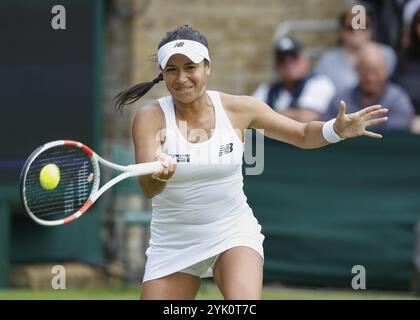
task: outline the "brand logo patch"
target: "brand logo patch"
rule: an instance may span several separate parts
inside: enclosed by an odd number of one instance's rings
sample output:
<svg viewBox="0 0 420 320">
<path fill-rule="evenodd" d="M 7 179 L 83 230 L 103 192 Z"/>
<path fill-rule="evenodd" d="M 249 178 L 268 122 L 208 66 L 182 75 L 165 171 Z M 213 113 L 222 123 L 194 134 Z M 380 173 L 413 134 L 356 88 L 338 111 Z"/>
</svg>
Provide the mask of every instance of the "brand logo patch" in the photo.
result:
<svg viewBox="0 0 420 320">
<path fill-rule="evenodd" d="M 180 47 L 182 47 L 184 44 L 184 42 L 176 42 L 173 48 Z"/>
<path fill-rule="evenodd" d="M 221 145 L 219 149 L 219 156 L 222 156 L 223 154 L 227 154 L 232 152 L 233 150 L 233 143 L 229 143 L 225 145 Z"/>
<path fill-rule="evenodd" d="M 175 157 L 176 157 L 177 162 L 190 162 L 190 154 L 173 154 L 170 156 Z"/>
</svg>

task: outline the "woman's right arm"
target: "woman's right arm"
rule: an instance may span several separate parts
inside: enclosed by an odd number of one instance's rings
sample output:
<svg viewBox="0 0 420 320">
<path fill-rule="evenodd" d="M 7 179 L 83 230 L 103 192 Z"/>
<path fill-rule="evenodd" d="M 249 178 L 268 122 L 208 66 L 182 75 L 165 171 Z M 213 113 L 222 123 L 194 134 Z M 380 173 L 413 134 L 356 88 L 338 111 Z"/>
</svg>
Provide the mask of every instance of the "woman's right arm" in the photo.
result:
<svg viewBox="0 0 420 320">
<path fill-rule="evenodd" d="M 160 152 L 164 137 L 162 133 L 165 126 L 165 121 L 163 113 L 161 109 L 157 104 L 140 108 L 136 114 L 133 121 L 132 134 L 135 150 L 136 163 L 144 163 L 159 160 L 163 163 L 167 162 L 166 166 L 150 175 L 140 176 L 140 184 L 146 196 L 151 198 L 162 192 L 166 186 L 166 182 L 157 180 L 157 178 L 165 180 L 169 179 L 173 174 L 176 168 L 176 163 L 171 158 Z"/>
</svg>

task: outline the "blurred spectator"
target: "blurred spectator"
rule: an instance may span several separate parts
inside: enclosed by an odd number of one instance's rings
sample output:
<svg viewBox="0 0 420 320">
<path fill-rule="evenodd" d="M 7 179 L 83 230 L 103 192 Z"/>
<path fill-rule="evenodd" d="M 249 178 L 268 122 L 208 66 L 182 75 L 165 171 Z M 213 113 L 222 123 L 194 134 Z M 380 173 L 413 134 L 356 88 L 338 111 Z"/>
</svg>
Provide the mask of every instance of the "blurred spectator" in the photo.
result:
<svg viewBox="0 0 420 320">
<path fill-rule="evenodd" d="M 420 8 L 420 0 L 410 0 L 405 4 L 403 14 L 403 37 L 402 44 L 403 42 L 403 47 L 406 48 L 409 46 L 410 36 L 411 23 L 416 13 Z"/>
<path fill-rule="evenodd" d="M 415 110 L 416 116 L 412 129 L 413 133 L 420 133 L 420 9 L 418 9 L 413 18 L 412 21 L 409 34 L 409 47 L 401 53 L 396 71 L 394 77 L 394 81 L 403 87 L 408 93 L 412 101 Z"/>
<path fill-rule="evenodd" d="M 284 37 L 277 40 L 275 51 L 275 68 L 280 80 L 270 84 L 264 83 L 259 86 L 253 94 L 257 98 L 265 102 L 275 110 L 283 115 L 302 122 L 307 122 L 320 119 L 320 117 L 327 109 L 331 100 L 335 93 L 334 86 L 326 76 L 311 73 L 311 63 L 309 57 L 304 51 L 302 45 L 295 40 L 289 37 Z"/>
<path fill-rule="evenodd" d="M 356 15 L 349 11 L 342 14 L 339 19 L 340 31 L 340 46 L 326 51 L 321 57 L 315 70 L 319 73 L 327 75 L 334 83 L 338 92 L 342 92 L 354 87 L 358 84 L 358 76 L 355 67 L 358 61 L 359 52 L 371 42 L 371 23 L 368 15 L 366 18 L 366 29 L 362 29 L 354 30 L 351 22 Z M 391 47 L 384 45 L 380 45 L 381 49 L 384 53 L 388 71 L 392 74 L 396 64 L 396 55 Z"/>
<path fill-rule="evenodd" d="M 420 0 L 410 0 L 405 4 L 403 14 L 403 19 L 404 25 L 410 25 L 412 20 L 416 13 L 420 8 Z"/>
<path fill-rule="evenodd" d="M 403 31 L 403 13 L 407 0 L 364 0 L 360 3 L 364 5 L 372 21 L 372 40 L 391 46 L 396 52 L 399 52 L 401 48 L 401 42 Z"/>
<path fill-rule="evenodd" d="M 336 96 L 333 100 L 328 112 L 324 115 L 324 119 L 331 119 L 337 115 L 340 100 L 345 100 L 347 107 L 346 113 L 353 113 L 367 106 L 379 104 L 389 109 L 388 115 L 390 120 L 382 124 L 375 126 L 375 130 L 409 130 L 414 113 L 413 107 L 409 97 L 401 87 L 388 81 L 389 73 L 383 50 L 377 45 L 371 44 L 361 51 L 358 63 L 356 67 L 360 80 L 360 85 L 341 94 Z"/>
</svg>

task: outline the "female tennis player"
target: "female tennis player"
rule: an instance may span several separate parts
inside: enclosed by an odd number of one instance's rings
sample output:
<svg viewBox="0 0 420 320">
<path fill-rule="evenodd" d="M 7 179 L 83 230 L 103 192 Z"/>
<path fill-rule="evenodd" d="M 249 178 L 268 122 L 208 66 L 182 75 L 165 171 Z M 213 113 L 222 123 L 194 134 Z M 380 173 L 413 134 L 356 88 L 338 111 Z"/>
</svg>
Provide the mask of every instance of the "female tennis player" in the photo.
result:
<svg viewBox="0 0 420 320">
<path fill-rule="evenodd" d="M 186 25 L 168 32 L 159 44 L 157 56 L 160 73 L 153 81 L 139 84 L 118 94 L 115 102 L 118 109 L 139 99 L 156 84 L 163 80 L 170 95 L 140 109 L 135 116 L 132 129 L 137 163 L 161 160 L 163 168 L 148 176 L 140 176 L 140 183 L 146 195 L 152 199 L 153 212 L 150 243 L 146 253 L 147 259 L 143 281 L 142 299 L 194 299 L 200 286 L 200 278 L 212 276 L 225 299 L 261 299 L 263 272 L 263 235 L 244 194 L 241 166 L 244 146 L 243 133 L 246 128 L 263 129 L 265 136 L 303 148 L 319 148 L 341 140 L 365 135 L 374 138 L 382 138 L 379 134 L 366 130 L 370 126 L 387 120 L 383 115 L 388 111 L 380 106 L 372 106 L 351 114 L 345 114 L 345 102 L 341 103 L 337 118 L 324 123 L 317 121 L 306 123 L 297 122 L 277 113 L 264 103 L 252 97 L 230 95 L 226 93 L 207 90 L 207 82 L 211 72 L 211 66 L 207 40 L 201 33 Z"/>
</svg>

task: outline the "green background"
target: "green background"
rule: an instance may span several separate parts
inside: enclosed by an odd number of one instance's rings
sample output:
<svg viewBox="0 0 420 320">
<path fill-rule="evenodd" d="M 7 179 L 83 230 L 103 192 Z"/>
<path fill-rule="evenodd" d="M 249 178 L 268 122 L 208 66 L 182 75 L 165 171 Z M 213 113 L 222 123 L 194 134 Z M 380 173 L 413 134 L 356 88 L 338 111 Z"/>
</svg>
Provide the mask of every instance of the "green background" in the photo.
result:
<svg viewBox="0 0 420 320">
<path fill-rule="evenodd" d="M 265 141 L 265 163 L 263 175 L 244 176 L 245 190 L 249 203 L 262 226 L 262 231 L 265 235 L 265 280 L 297 285 L 328 286 L 351 288 L 352 268 L 356 265 L 364 265 L 366 272 L 366 284 L 367 288 L 406 290 L 410 289 L 413 272 L 413 262 L 415 251 L 415 223 L 420 220 L 420 141 L 418 136 L 388 132 L 382 140 L 359 138 L 314 150 L 304 150 L 270 140 Z"/>
</svg>

